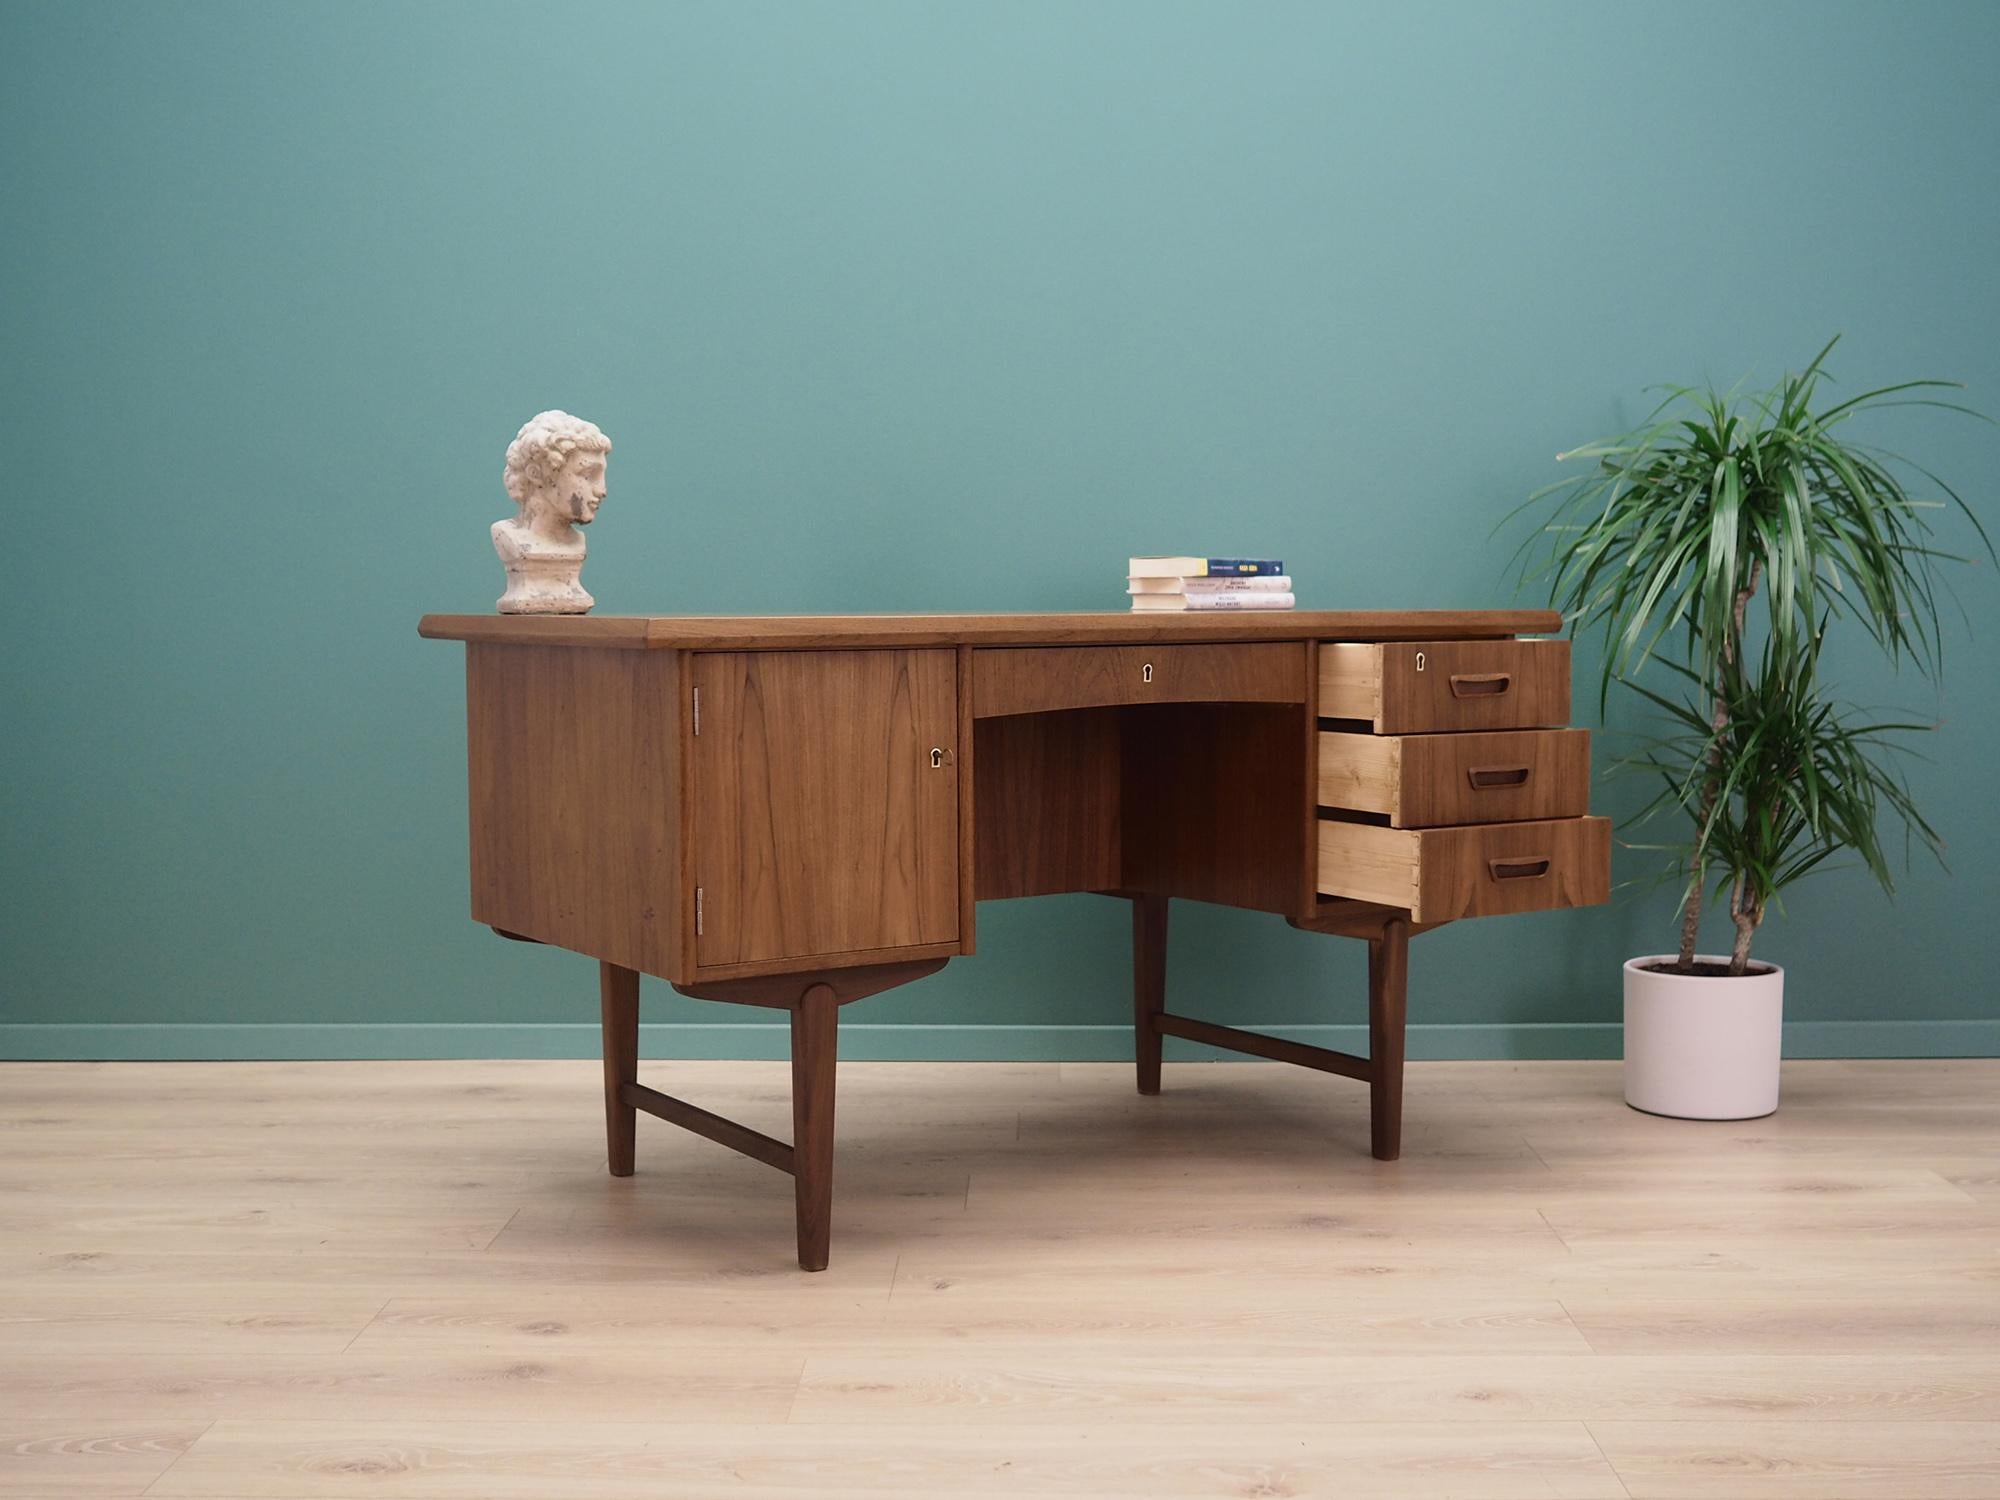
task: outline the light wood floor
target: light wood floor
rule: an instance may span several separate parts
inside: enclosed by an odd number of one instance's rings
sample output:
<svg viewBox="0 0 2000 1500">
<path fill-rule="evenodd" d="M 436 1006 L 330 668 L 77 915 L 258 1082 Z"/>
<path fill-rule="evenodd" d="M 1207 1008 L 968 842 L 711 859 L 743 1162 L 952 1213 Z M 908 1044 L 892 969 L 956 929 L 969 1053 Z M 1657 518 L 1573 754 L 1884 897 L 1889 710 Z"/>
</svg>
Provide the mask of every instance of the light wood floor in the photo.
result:
<svg viewBox="0 0 2000 1500">
<path fill-rule="evenodd" d="M 820 1276 L 796 1271 L 787 1178 L 643 1116 L 636 1178 L 604 1175 L 597 1068 L 572 1062 L 0 1066 L 0 1495 L 495 1497 L 1448 1496 L 1460 1499 L 2000 1497 L 2000 1062 L 1793 1063 L 1780 1114 L 1755 1123 L 1691 1126 L 1625 1110 L 1615 1063 L 1413 1065 L 1404 1161 L 1369 1160 L 1365 1088 L 1268 1063 L 1169 1066 L 1162 1097 L 1138 1098 L 1127 1066 L 850 1064 L 842 1067 L 833 1265 Z M 783 1137 L 789 1122 L 782 1065 L 650 1063 L 641 1077 Z"/>
</svg>

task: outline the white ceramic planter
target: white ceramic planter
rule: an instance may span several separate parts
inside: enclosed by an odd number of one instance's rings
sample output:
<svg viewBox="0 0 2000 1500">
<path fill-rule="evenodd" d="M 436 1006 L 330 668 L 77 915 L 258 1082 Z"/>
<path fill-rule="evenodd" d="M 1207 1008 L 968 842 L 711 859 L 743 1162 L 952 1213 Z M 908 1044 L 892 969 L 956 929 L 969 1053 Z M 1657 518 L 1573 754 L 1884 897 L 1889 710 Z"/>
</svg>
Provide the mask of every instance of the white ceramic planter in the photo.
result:
<svg viewBox="0 0 2000 1500">
<path fill-rule="evenodd" d="M 1779 1102 L 1783 974 L 1780 967 L 1759 965 L 1743 977 L 1713 977 L 1650 971 L 1644 965 L 1674 961 L 1670 956 L 1633 958 L 1624 964 L 1624 1082 L 1626 1103 L 1648 1113 L 1687 1119 L 1728 1120 L 1756 1118 L 1773 1113 Z M 1729 960 L 1703 956 L 1701 962 L 1726 964 Z"/>
</svg>

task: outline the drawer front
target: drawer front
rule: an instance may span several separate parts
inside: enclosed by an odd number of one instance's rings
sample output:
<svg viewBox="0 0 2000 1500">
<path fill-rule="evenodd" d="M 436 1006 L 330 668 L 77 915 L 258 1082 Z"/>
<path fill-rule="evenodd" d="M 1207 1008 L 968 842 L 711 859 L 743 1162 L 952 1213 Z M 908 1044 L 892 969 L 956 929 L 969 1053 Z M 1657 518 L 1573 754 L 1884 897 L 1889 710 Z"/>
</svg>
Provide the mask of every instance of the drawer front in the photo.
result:
<svg viewBox="0 0 2000 1500">
<path fill-rule="evenodd" d="M 1319 649 L 1318 715 L 1368 721 L 1376 732 L 1394 734 L 1555 727 L 1568 723 L 1570 705 L 1570 644 L 1566 639 L 1384 643 L 1323 643 Z"/>
<path fill-rule="evenodd" d="M 1318 801 L 1321 806 L 1386 814 L 1394 828 L 1409 828 L 1577 817 L 1588 811 L 1590 733 L 1579 728 L 1482 733 L 1390 736 L 1326 731 L 1318 736 Z"/>
<path fill-rule="evenodd" d="M 1233 701 L 1304 703 L 1305 695 L 1305 651 L 1300 642 L 980 649 L 973 652 L 974 716 L 990 717 L 1122 704 Z"/>
<path fill-rule="evenodd" d="M 1416 923 L 1437 923 L 1461 918 L 1603 904 L 1609 897 L 1610 823 L 1603 817 L 1580 818 L 1428 829 L 1397 829 L 1377 825 L 1322 820 L 1318 827 L 1318 889 L 1320 893 L 1408 909 Z"/>
</svg>

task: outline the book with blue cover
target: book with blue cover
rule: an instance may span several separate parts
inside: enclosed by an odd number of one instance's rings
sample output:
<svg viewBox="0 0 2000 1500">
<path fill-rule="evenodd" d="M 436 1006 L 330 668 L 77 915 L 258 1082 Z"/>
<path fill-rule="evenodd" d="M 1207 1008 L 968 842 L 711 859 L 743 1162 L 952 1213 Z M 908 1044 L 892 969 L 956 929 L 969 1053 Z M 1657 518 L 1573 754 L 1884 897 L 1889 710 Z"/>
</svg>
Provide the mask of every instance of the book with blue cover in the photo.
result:
<svg viewBox="0 0 2000 1500">
<path fill-rule="evenodd" d="M 1282 560 L 1232 557 L 1150 556 L 1131 558 L 1127 576 L 1132 579 L 1153 578 L 1199 578 L 1223 576 L 1277 576 L 1286 573 Z"/>
</svg>

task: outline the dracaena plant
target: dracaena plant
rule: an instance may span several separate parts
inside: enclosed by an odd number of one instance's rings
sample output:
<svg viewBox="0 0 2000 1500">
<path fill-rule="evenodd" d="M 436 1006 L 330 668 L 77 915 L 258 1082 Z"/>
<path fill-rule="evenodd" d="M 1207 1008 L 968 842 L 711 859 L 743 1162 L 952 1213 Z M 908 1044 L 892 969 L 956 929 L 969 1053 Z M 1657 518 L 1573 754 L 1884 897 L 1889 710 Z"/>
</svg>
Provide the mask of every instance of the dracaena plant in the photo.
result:
<svg viewBox="0 0 2000 1500">
<path fill-rule="evenodd" d="M 1935 681 L 1941 658 L 1938 563 L 1966 559 L 1933 546 L 1932 514 L 1955 506 L 1993 556 L 1986 533 L 1958 493 L 1926 467 L 1858 440 L 1848 425 L 1861 415 L 1913 405 L 1986 418 L 1938 393 L 1961 388 L 1946 380 L 1911 380 L 1818 405 L 1833 340 L 1801 372 L 1753 394 L 1674 386 L 1637 430 L 1558 455 L 1589 467 L 1536 493 L 1523 507 L 1551 509 L 1543 530 L 1524 544 L 1526 576 L 1542 580 L 1573 633 L 1602 632 L 1600 710 L 1617 680 L 1665 711 L 1669 728 L 1619 764 L 1660 777 L 1664 785 L 1639 820 L 1678 809 L 1693 823 L 1686 839 L 1640 847 L 1671 851 L 1667 872 L 1683 889 L 1678 968 L 1691 972 L 1707 892 L 1726 889 L 1736 933 L 1730 972 L 1746 973 L 1752 938 L 1779 892 L 1841 851 L 1854 852 L 1887 890 L 1894 887 L 1877 826 L 1884 813 L 1900 819 L 1912 841 L 1940 848 L 1895 765 L 1900 736 L 1930 726 L 1865 719 L 1827 697 L 1819 678 L 1825 636 L 1850 624 L 1870 636 L 1893 664 L 1908 660 Z M 1672 697 L 1637 680 L 1651 666 L 1672 680 Z"/>
<path fill-rule="evenodd" d="M 1931 726 L 1864 715 L 1823 695 L 1811 660 L 1785 660 L 1780 645 L 1767 639 L 1755 671 L 1724 670 L 1717 706 L 1704 716 L 1702 679 L 1683 664 L 1661 656 L 1662 667 L 1684 679 L 1685 695 L 1673 698 L 1635 682 L 1629 685 L 1661 710 L 1668 728 L 1616 763 L 1618 770 L 1650 772 L 1660 783 L 1654 798 L 1636 817 L 1641 825 L 1660 813 L 1679 810 L 1694 824 L 1688 841 L 1642 846 L 1671 854 L 1670 873 L 1716 871 L 1715 895 L 1725 895 L 1734 931 L 1730 972 L 1745 973 L 1754 934 L 1781 891 L 1844 851 L 1856 855 L 1885 889 L 1893 889 L 1893 872 L 1880 827 L 1885 812 L 1901 821 L 1906 836 L 1905 857 L 1918 842 L 1941 857 L 1942 842 L 1916 806 L 1896 759 L 1909 749 L 1903 736 Z M 1693 932 L 1683 932 L 1681 966 L 1693 964 Z"/>
</svg>

